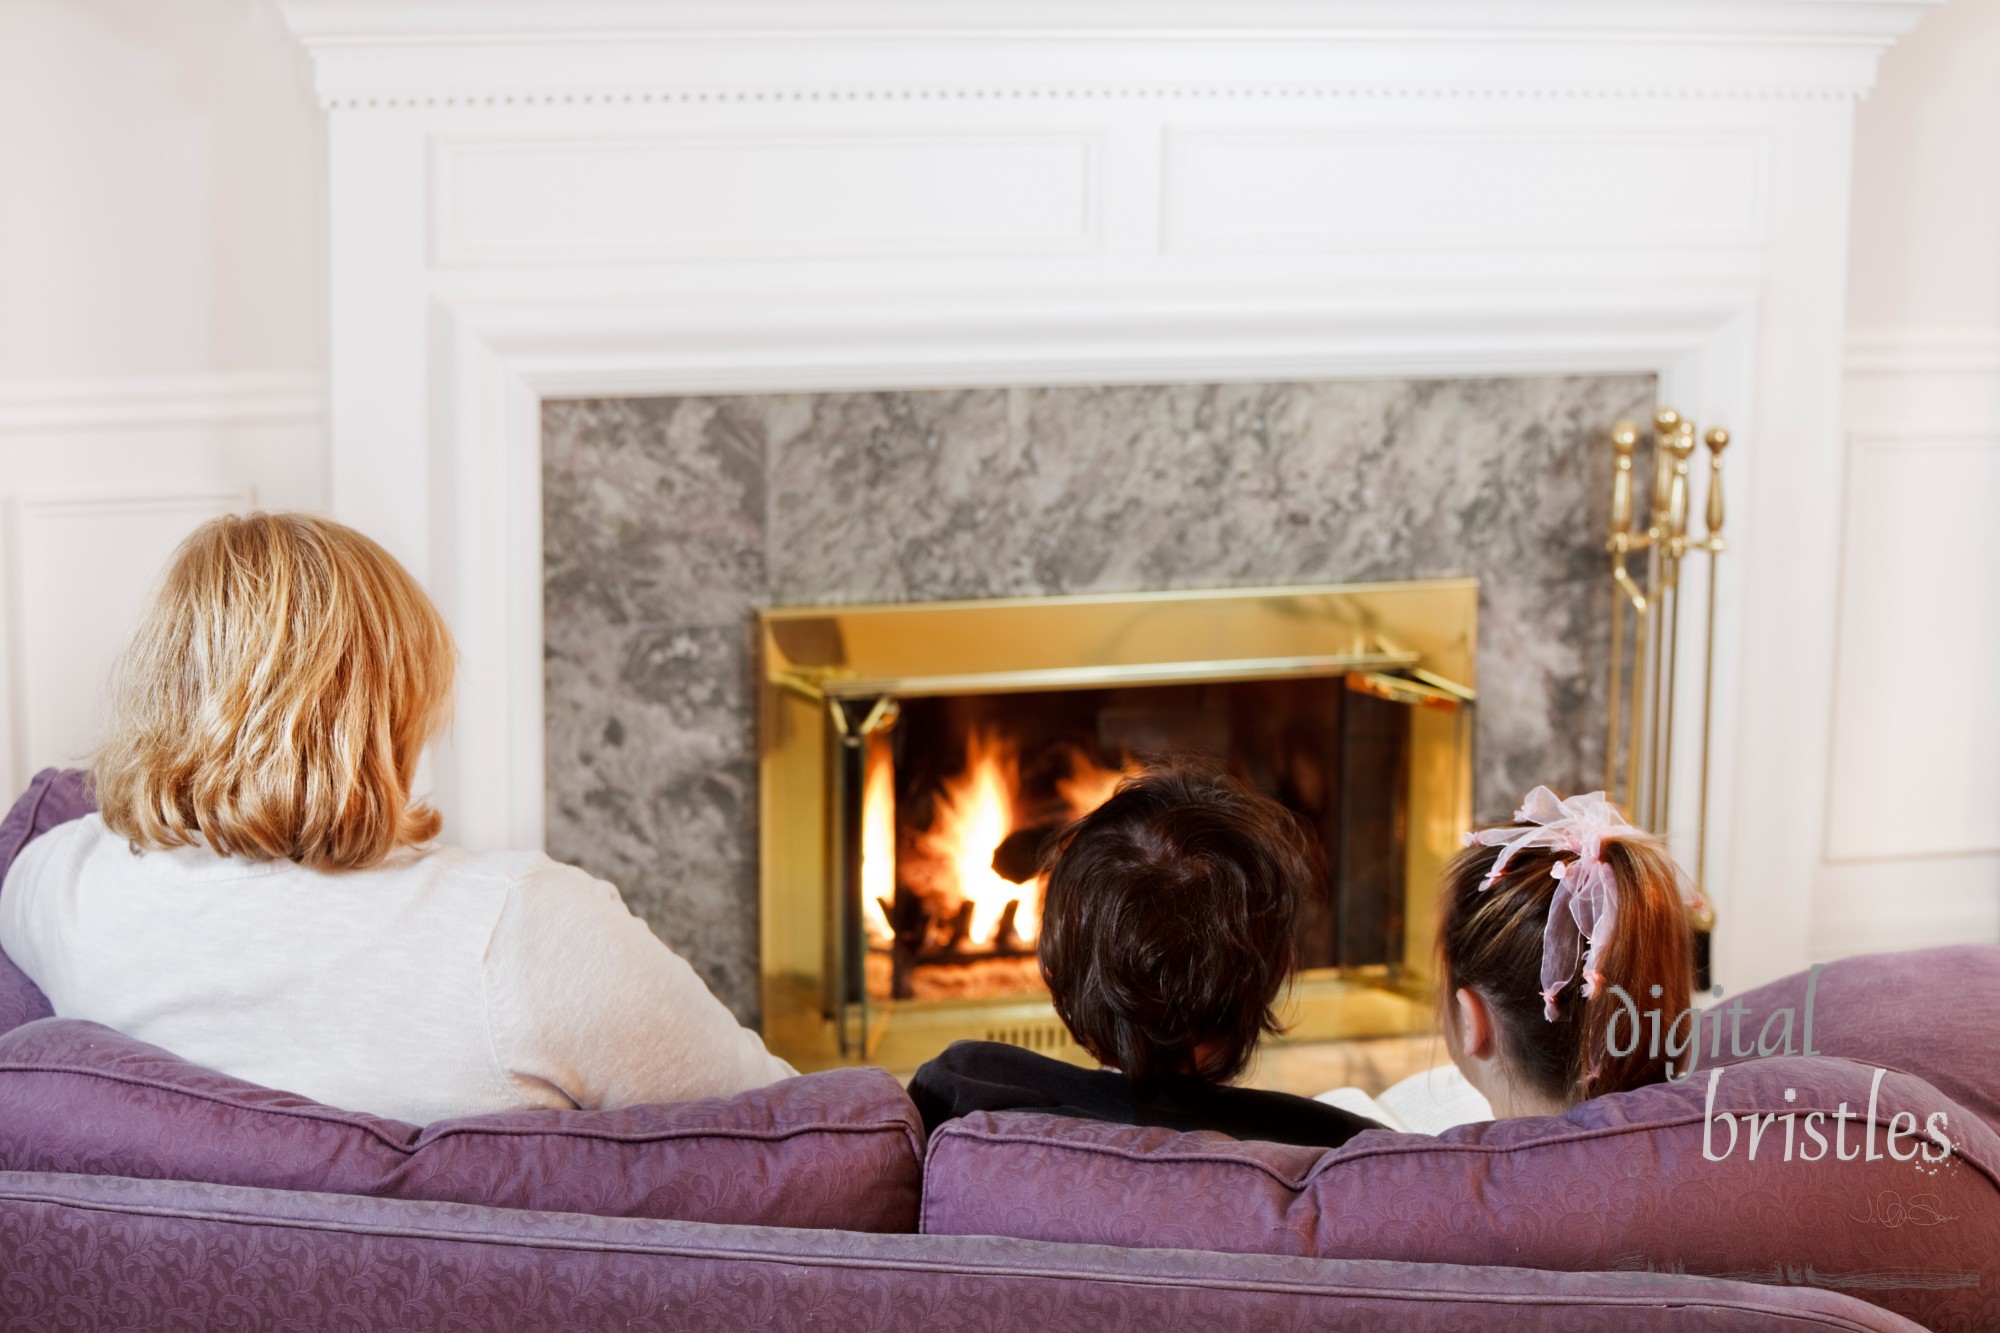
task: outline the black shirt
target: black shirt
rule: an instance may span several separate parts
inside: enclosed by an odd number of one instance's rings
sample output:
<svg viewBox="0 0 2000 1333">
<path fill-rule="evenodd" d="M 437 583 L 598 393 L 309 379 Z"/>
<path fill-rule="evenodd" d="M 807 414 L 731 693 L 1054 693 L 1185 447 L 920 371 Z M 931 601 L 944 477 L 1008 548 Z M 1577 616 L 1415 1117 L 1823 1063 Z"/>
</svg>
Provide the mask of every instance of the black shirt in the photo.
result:
<svg viewBox="0 0 2000 1333">
<path fill-rule="evenodd" d="M 1328 1104 L 1280 1092 L 1205 1084 L 1187 1079 L 1165 1084 L 1142 1099 L 1120 1072 L 1080 1068 L 1019 1047 L 990 1042 L 959 1041 L 917 1071 L 908 1088 L 929 1133 L 951 1119 L 977 1111 L 1021 1110 L 1179 1131 L 1213 1130 L 1238 1138 L 1313 1147 L 1338 1147 L 1363 1129 L 1382 1128 L 1375 1122 Z"/>
</svg>

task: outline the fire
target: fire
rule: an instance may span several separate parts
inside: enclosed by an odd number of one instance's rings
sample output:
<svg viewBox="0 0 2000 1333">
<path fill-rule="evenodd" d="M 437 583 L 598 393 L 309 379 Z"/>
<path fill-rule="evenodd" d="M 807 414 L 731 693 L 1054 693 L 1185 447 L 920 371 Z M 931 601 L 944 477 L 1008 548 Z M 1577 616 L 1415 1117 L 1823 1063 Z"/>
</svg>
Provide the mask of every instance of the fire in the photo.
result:
<svg viewBox="0 0 2000 1333">
<path fill-rule="evenodd" d="M 1039 896 L 1032 887 L 1007 880 L 993 869 L 993 858 L 1001 843 L 1016 829 L 1014 797 L 1019 781 L 1018 748 L 992 732 L 975 732 L 968 739 L 966 768 L 939 791 L 934 822 L 920 840 L 920 849 L 944 867 L 960 898 L 972 904 L 968 943 L 985 948 L 997 942 L 1007 905 L 1015 902 L 1014 931 L 1024 942 L 1035 939 L 1039 924 Z"/>
<path fill-rule="evenodd" d="M 1038 937 L 1043 884 L 1041 877 L 1017 884 L 993 868 L 997 853 L 1009 836 L 1024 828 L 1051 830 L 1104 804 L 1131 768 L 1102 768 L 1079 750 L 1069 750 L 1069 774 L 1055 783 L 1059 809 L 1022 807 L 1019 743 L 997 732 L 984 729 L 968 735 L 965 761 L 958 774 L 944 782 L 935 796 L 933 823 L 907 847 L 921 859 L 903 871 L 930 906 L 929 917 L 936 929 L 947 929 L 965 903 L 971 905 L 960 947 L 983 952 L 1007 943 L 1011 948 L 1032 947 Z M 898 897 L 898 837 L 893 758 L 887 745 L 870 746 L 863 787 L 860 866 L 863 928 L 872 947 L 887 949 L 896 939 L 888 908 Z M 942 947 L 935 935 L 930 948 Z"/>
<path fill-rule="evenodd" d="M 1129 762 L 1121 768 L 1113 769 L 1100 767 L 1079 751 L 1071 750 L 1071 774 L 1057 783 L 1058 793 L 1068 806 L 1070 819 L 1077 819 L 1094 811 L 1108 801 L 1124 778 L 1138 774 L 1138 767 Z"/>
<path fill-rule="evenodd" d="M 885 905 L 894 900 L 896 884 L 896 837 L 892 758 L 884 745 L 870 745 L 864 785 L 861 839 L 861 887 L 863 927 L 871 942 L 885 947 L 895 938 Z"/>
<path fill-rule="evenodd" d="M 995 870 L 996 855 L 1009 836 L 1024 828 L 1042 828 L 1089 813 L 1108 799 L 1127 771 L 1100 767 L 1078 750 L 1069 751 L 1070 774 L 1056 783 L 1062 809 L 1024 809 L 1021 796 L 1019 743 L 994 731 L 983 730 L 969 734 L 964 765 L 936 794 L 932 825 L 915 839 L 914 850 L 923 860 L 915 875 L 935 894 L 936 920 L 948 920 L 964 904 L 971 904 L 963 945 L 980 951 L 1001 945 L 1004 926 L 1012 925 L 1008 943 L 1031 947 L 1038 936 L 1043 885 L 1040 877 L 1018 884 Z M 862 870 L 867 928 L 872 940 L 885 943 L 892 935 L 882 904 L 895 895 L 895 811 L 887 755 L 878 769 L 872 761 L 864 791 Z"/>
</svg>

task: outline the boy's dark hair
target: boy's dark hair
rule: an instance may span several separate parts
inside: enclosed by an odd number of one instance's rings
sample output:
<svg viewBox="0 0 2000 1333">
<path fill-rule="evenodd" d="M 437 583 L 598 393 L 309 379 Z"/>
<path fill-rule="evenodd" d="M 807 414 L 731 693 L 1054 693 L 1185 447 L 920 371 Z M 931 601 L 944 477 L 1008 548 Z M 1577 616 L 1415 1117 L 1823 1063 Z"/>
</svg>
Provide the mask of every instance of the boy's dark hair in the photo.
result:
<svg viewBox="0 0 2000 1333">
<path fill-rule="evenodd" d="M 1227 775 L 1178 766 L 1126 780 L 1105 804 L 1070 827 L 1057 845 L 1046 891 L 1039 948 L 1041 970 L 1059 1016 L 1091 1056 L 1123 1071 L 1136 1087 L 1148 1088 L 1170 1078 L 1223 1084 L 1243 1070 L 1262 1034 L 1280 1030 L 1273 1006 L 1299 963 L 1296 923 L 1309 898 L 1325 888 L 1321 850 L 1287 809 Z"/>
</svg>

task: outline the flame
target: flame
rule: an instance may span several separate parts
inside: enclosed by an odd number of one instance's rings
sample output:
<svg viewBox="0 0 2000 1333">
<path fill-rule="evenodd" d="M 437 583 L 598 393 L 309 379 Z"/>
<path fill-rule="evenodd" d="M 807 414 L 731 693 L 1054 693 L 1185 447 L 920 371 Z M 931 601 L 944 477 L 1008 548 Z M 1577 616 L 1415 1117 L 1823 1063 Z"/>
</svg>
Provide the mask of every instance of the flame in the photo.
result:
<svg viewBox="0 0 2000 1333">
<path fill-rule="evenodd" d="M 893 941 L 894 932 L 883 904 L 893 900 L 896 888 L 896 841 L 893 760 L 885 745 L 870 744 L 864 781 L 861 838 L 861 889 L 863 926 L 870 942 L 886 947 Z"/>
<path fill-rule="evenodd" d="M 1015 884 L 994 871 L 991 861 L 1000 845 L 1015 828 L 1014 794 L 1018 788 L 1018 748 L 994 733 L 982 731 L 969 735 L 964 771 L 944 784 L 938 795 L 933 823 L 920 840 L 921 850 L 941 864 L 961 899 L 973 904 L 967 942 L 983 947 L 995 944 L 1007 903 L 1016 902 L 1015 931 L 1025 942 L 1036 937 L 1039 921 L 1039 896 L 1030 885 Z"/>
<path fill-rule="evenodd" d="M 1013 929 L 1021 944 L 1032 945 L 1039 935 L 1043 879 L 1017 884 L 994 871 L 993 860 L 1002 842 L 1019 827 L 1019 745 L 992 730 L 969 734 L 965 763 L 960 773 L 944 783 L 938 794 L 932 826 L 919 838 L 918 850 L 939 869 L 939 881 L 953 899 L 973 904 L 966 943 L 980 949 L 995 946 L 1008 904 L 1015 903 Z M 1070 774 L 1056 785 L 1069 819 L 1080 818 L 1104 803 L 1132 768 L 1103 768 L 1078 749 L 1069 753 Z M 884 817 L 893 827 L 893 810 Z"/>
<path fill-rule="evenodd" d="M 1070 753 L 1070 775 L 1057 782 L 1057 792 L 1067 805 L 1070 819 L 1078 819 L 1094 811 L 1108 801 L 1120 783 L 1128 776 L 1137 776 L 1141 770 L 1129 760 L 1118 768 L 1102 768 L 1080 750 L 1072 749 Z"/>
</svg>

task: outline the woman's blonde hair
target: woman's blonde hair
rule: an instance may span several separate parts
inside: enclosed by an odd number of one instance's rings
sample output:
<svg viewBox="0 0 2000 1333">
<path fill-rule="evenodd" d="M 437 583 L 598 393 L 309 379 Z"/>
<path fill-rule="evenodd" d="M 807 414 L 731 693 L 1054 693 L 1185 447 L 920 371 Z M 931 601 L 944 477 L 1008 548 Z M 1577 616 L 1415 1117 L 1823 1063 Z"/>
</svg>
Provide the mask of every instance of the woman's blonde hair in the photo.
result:
<svg viewBox="0 0 2000 1333">
<path fill-rule="evenodd" d="M 372 540 L 336 522 L 297 513 L 254 513 L 213 519 L 183 541 L 116 671 L 108 735 L 93 768 L 104 823 L 144 850 L 206 844 L 217 852 L 257 860 L 288 859 L 321 871 L 375 866 L 397 848 L 434 838 L 443 822 L 437 811 L 410 798 L 419 755 L 447 720 L 456 652 L 436 606 L 397 561 Z"/>
</svg>

